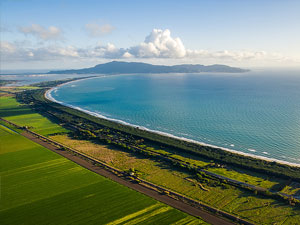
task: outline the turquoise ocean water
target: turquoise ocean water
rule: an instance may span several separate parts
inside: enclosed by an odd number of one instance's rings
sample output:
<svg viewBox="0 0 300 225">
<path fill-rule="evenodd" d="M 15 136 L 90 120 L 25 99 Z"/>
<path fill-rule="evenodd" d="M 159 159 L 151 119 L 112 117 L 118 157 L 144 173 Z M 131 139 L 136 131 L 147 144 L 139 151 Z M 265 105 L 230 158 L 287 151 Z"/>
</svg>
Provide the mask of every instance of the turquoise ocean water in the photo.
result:
<svg viewBox="0 0 300 225">
<path fill-rule="evenodd" d="M 242 74 L 186 74 L 118 75 L 89 79 L 66 84 L 55 89 L 51 93 L 52 97 L 58 101 L 93 112 L 98 113 L 109 118 L 117 119 L 135 125 L 189 139 L 246 153 L 300 164 L 300 73 L 294 72 L 251 72 Z"/>
</svg>

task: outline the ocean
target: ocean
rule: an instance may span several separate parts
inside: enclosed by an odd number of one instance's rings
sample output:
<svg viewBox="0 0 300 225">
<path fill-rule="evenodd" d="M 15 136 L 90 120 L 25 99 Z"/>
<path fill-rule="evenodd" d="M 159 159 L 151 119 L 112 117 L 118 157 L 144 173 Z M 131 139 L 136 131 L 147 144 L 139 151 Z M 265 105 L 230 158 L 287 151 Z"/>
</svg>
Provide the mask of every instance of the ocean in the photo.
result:
<svg viewBox="0 0 300 225">
<path fill-rule="evenodd" d="M 255 71 L 241 74 L 206 73 L 194 74 L 150 74 L 118 75 L 106 76 L 78 81 L 69 83 L 53 89 L 50 94 L 56 101 L 113 119 L 152 130 L 203 143 L 237 151 L 246 154 L 300 164 L 300 72 L 269 71 Z"/>
<path fill-rule="evenodd" d="M 51 81 L 64 79 L 80 77 L 84 77 L 88 75 L 78 74 L 64 74 L 63 76 L 60 74 L 44 74 L 40 73 L 42 74 L 16 74 L 0 75 L 0 80 L 12 80 L 16 82 L 10 84 L 4 85 L 7 86 L 20 86 L 29 85 L 37 83 Z"/>
</svg>

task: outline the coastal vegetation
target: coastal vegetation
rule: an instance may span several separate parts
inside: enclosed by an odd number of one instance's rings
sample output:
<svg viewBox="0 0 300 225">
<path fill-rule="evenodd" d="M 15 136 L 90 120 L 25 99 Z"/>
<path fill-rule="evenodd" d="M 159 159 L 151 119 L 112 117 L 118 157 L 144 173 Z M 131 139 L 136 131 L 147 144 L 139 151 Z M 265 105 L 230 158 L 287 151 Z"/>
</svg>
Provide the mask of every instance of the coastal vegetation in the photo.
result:
<svg viewBox="0 0 300 225">
<path fill-rule="evenodd" d="M 15 80 L 0 80 L 0 87 L 3 86 L 10 84 L 12 84 L 16 82 Z"/>
<path fill-rule="evenodd" d="M 258 224 L 271 224 L 277 221 L 286 221 L 286 224 L 293 224 L 300 218 L 297 214 L 300 209 L 289 206 L 286 202 L 282 202 L 272 198 L 255 194 L 254 191 L 246 191 L 225 183 L 221 183 L 213 179 L 206 178 L 208 182 L 203 182 L 203 180 L 198 180 L 198 176 L 188 170 L 174 166 L 165 161 L 151 158 L 142 154 L 135 153 L 131 151 L 127 151 L 110 145 L 97 142 L 92 142 L 89 140 L 81 140 L 75 139 L 67 135 L 58 135 L 51 138 L 70 147 L 100 160 L 123 171 L 134 170 L 139 178 L 145 179 L 153 183 L 167 188 L 199 201 L 203 202 L 211 206 Z M 264 212 L 273 212 L 269 214 L 264 215 Z"/>
</svg>

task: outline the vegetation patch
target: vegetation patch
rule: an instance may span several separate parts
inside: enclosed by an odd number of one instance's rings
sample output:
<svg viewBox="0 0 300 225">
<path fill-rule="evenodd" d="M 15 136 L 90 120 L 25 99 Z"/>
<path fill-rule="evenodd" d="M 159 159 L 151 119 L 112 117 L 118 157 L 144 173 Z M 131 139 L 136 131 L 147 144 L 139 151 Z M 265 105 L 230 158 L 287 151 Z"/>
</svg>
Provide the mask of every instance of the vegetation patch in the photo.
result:
<svg viewBox="0 0 300 225">
<path fill-rule="evenodd" d="M 59 135 L 50 137 L 53 139 L 79 151 L 89 155 L 121 170 L 130 172 L 137 171 L 136 176 L 184 195 L 230 213 L 258 224 L 269 224 L 286 221 L 286 224 L 296 224 L 295 221 L 300 220 L 300 209 L 296 207 L 292 207 L 283 202 L 270 198 L 259 195 L 251 191 L 246 191 L 204 176 L 205 179 L 201 180 L 185 169 L 179 169 L 162 160 L 156 160 L 137 153 L 120 149 L 111 145 L 95 143 L 87 140 L 77 140 L 72 138 L 67 135 Z M 260 215 L 265 210 L 271 210 L 273 214 Z"/>
<path fill-rule="evenodd" d="M 204 222 L 163 204 L 121 185 L 111 181 L 88 170 L 52 152 L 16 133 L 7 132 L 7 130 L 0 126 L 0 140 L 1 144 L 0 153 L 1 197 L 0 219 L 2 225 L 21 224 L 86 224 L 129 223 L 132 221 L 138 221 L 144 224 L 153 224 L 160 221 L 160 224 L 169 224 L 184 220 L 194 224 L 205 224 Z"/>
</svg>

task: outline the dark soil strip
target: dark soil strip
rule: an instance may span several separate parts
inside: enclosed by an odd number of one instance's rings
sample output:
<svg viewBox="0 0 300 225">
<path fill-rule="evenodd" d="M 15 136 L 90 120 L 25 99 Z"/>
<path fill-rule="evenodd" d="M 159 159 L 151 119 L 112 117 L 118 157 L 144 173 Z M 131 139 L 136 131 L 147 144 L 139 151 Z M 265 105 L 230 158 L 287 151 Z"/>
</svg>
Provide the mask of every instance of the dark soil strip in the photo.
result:
<svg viewBox="0 0 300 225">
<path fill-rule="evenodd" d="M 235 224 L 229 221 L 207 212 L 198 208 L 196 208 L 183 202 L 176 200 L 166 195 L 163 195 L 151 189 L 136 183 L 133 183 L 128 180 L 123 179 L 119 177 L 113 173 L 106 170 L 100 167 L 92 165 L 92 164 L 81 158 L 73 155 L 67 151 L 60 150 L 54 146 L 49 143 L 45 142 L 28 132 L 25 131 L 21 134 L 25 137 L 37 143 L 58 154 L 76 163 L 81 166 L 86 168 L 94 172 L 112 180 L 118 183 L 126 186 L 130 188 L 146 195 L 166 204 L 170 206 L 180 210 L 193 216 L 202 218 L 205 221 L 211 224 L 216 225 L 230 225 Z"/>
</svg>

